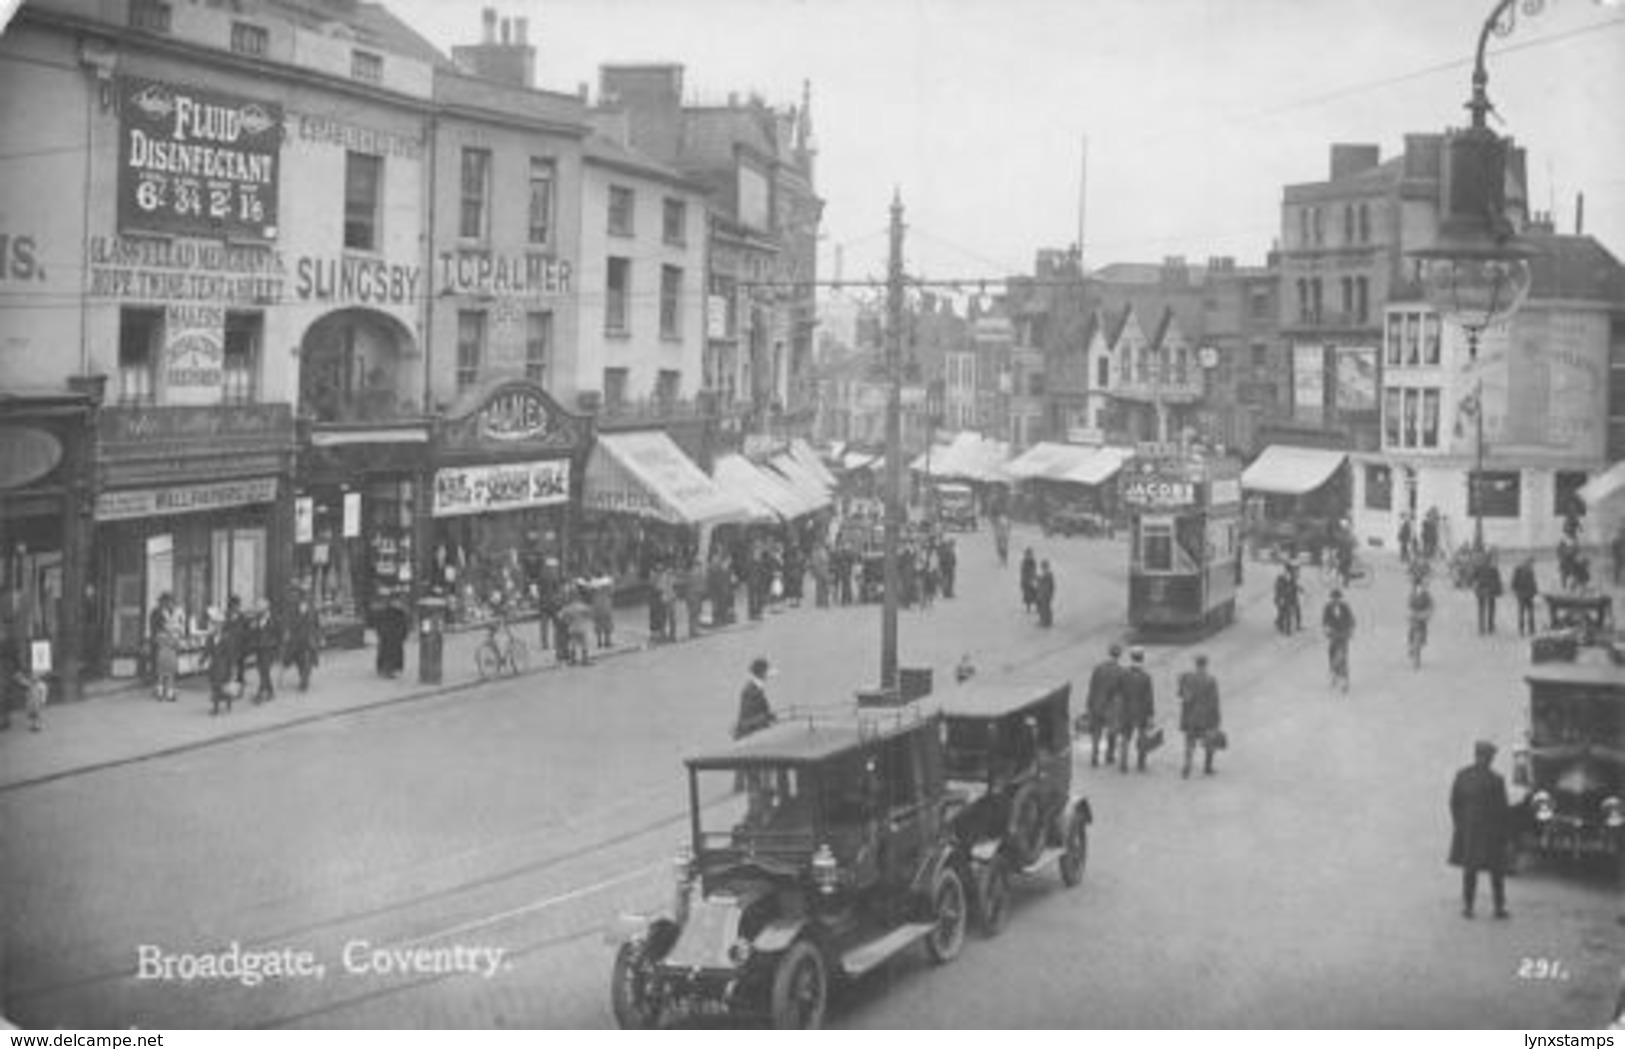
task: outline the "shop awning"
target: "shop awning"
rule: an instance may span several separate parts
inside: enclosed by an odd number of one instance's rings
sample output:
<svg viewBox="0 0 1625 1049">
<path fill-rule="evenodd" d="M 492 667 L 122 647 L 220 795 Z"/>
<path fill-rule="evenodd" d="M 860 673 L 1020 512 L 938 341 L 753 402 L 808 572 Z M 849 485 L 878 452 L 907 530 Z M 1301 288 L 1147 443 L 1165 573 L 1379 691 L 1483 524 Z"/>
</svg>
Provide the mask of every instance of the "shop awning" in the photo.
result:
<svg viewBox="0 0 1625 1049">
<path fill-rule="evenodd" d="M 721 489 L 737 498 L 748 502 L 758 510 L 757 517 L 777 517 L 789 520 L 809 512 L 813 509 L 784 482 L 769 476 L 743 456 L 731 454 L 718 457 L 713 465 L 713 479 Z"/>
<path fill-rule="evenodd" d="M 747 520 L 751 515 L 751 507 L 718 487 L 663 431 L 599 434 L 589 457 L 585 478 L 583 502 L 586 509 L 627 513 L 675 524 L 691 525 Z"/>
<path fill-rule="evenodd" d="M 1241 482 L 1244 489 L 1274 494 L 1301 495 L 1312 491 L 1325 483 L 1347 458 L 1347 453 L 1342 451 L 1284 445 L 1273 445 L 1266 448 L 1242 474 Z"/>
<path fill-rule="evenodd" d="M 1011 478 L 1017 480 L 1028 480 L 1038 478 L 1062 479 L 1068 473 L 1088 460 L 1096 449 L 1089 446 L 1064 444 L 1051 442 L 1039 442 L 1002 466 L 1002 471 Z"/>
<path fill-rule="evenodd" d="M 1589 480 L 1577 490 L 1577 495 L 1589 508 L 1609 499 L 1625 490 L 1625 460 L 1614 464 L 1606 470 Z"/>
<path fill-rule="evenodd" d="M 910 469 L 939 478 L 956 478 L 987 482 L 1002 482 L 1008 480 L 1001 468 L 1008 456 L 1008 445 L 1004 442 L 989 440 L 972 431 L 963 431 L 955 435 L 950 444 L 933 446 L 929 453 L 920 455 L 910 463 Z"/>
<path fill-rule="evenodd" d="M 796 438 L 790 443 L 790 453 L 807 471 L 827 489 L 832 489 L 837 486 L 838 481 L 817 452 L 804 439 Z"/>
<path fill-rule="evenodd" d="M 831 504 L 831 499 L 827 488 L 791 455 L 787 454 L 773 456 L 767 464 L 770 469 L 778 474 L 803 500 L 817 509 L 821 509 Z"/>
<path fill-rule="evenodd" d="M 1089 457 L 1062 476 L 1060 480 L 1086 485 L 1098 485 L 1109 481 L 1133 455 L 1132 449 L 1117 447 L 1099 447 L 1090 449 Z"/>
</svg>

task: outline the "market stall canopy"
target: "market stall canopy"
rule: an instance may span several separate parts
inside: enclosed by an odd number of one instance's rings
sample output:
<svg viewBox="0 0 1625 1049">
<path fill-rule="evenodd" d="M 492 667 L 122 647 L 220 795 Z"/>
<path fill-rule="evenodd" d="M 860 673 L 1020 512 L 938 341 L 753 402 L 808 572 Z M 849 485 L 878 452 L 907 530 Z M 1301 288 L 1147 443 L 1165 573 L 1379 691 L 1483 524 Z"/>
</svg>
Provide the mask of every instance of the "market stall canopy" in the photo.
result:
<svg viewBox="0 0 1625 1049">
<path fill-rule="evenodd" d="M 769 460 L 767 467 L 808 504 L 817 509 L 828 507 L 832 501 L 827 487 L 791 455 L 787 453 L 782 453 Z"/>
<path fill-rule="evenodd" d="M 731 454 L 718 457 L 713 466 L 713 479 L 725 492 L 747 501 L 758 510 L 757 517 L 793 519 L 816 509 L 785 483 L 754 465 L 742 455 Z"/>
<path fill-rule="evenodd" d="M 1243 471 L 1241 481 L 1243 489 L 1281 495 L 1303 495 L 1323 485 L 1347 459 L 1347 453 L 1342 451 L 1286 445 L 1271 445 L 1264 450 L 1254 462 Z"/>
<path fill-rule="evenodd" d="M 1071 469 L 1058 479 L 1084 485 L 1099 485 L 1110 480 L 1134 454 L 1132 448 L 1104 447 L 1089 448 L 1091 454 L 1082 462 Z"/>
<path fill-rule="evenodd" d="M 753 507 L 720 488 L 663 431 L 599 434 L 589 457 L 585 477 L 583 503 L 586 509 L 626 513 L 671 523 L 689 525 L 749 520 Z"/>
<path fill-rule="evenodd" d="M 1050 442 L 1039 442 L 1002 466 L 1003 472 L 1014 480 L 1027 480 L 1039 478 L 1064 479 L 1065 475 L 1088 460 L 1096 449 L 1090 446 L 1065 444 Z"/>
<path fill-rule="evenodd" d="M 876 453 L 856 451 L 848 451 L 843 454 L 841 461 L 841 468 L 845 471 L 850 472 L 856 470 L 871 468 L 883 468 L 885 464 L 885 457 L 883 453 Z"/>
<path fill-rule="evenodd" d="M 1589 507 L 1595 506 L 1625 491 L 1625 460 L 1614 464 L 1604 471 L 1586 482 L 1577 492 L 1578 497 Z"/>
<path fill-rule="evenodd" d="M 987 439 L 972 431 L 961 431 L 948 444 L 935 446 L 927 453 L 922 454 L 910 463 L 910 470 L 928 473 L 931 477 L 949 479 L 955 478 L 986 482 L 1003 482 L 1009 480 L 1001 469 L 1008 457 L 1008 444 L 1004 442 Z"/>
<path fill-rule="evenodd" d="M 804 439 L 796 438 L 790 444 L 790 454 L 799 463 L 828 490 L 837 486 L 837 480 L 814 449 Z"/>
</svg>

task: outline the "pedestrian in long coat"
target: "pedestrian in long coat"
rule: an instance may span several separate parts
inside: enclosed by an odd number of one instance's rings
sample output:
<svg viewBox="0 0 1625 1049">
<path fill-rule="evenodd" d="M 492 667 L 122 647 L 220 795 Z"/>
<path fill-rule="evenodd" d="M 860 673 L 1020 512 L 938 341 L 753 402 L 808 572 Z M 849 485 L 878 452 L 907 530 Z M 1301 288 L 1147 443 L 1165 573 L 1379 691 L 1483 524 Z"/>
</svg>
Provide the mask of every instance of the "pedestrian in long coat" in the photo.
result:
<svg viewBox="0 0 1625 1049">
<path fill-rule="evenodd" d="M 1411 549 L 1414 537 L 1413 532 L 1413 526 L 1411 516 L 1407 513 L 1402 518 L 1398 533 L 1398 542 L 1401 561 L 1408 562 L 1411 557 Z"/>
<path fill-rule="evenodd" d="M 1019 567 L 1020 579 L 1020 589 L 1025 611 L 1030 612 L 1035 608 L 1036 600 L 1037 563 L 1030 547 L 1024 553 Z"/>
<path fill-rule="evenodd" d="M 158 603 L 151 615 L 149 625 L 153 645 L 157 701 L 176 702 L 180 641 L 185 629 L 185 617 L 175 605 L 172 593 L 165 592 L 160 595 Z"/>
<path fill-rule="evenodd" d="M 1421 534 L 1422 556 L 1427 560 L 1432 561 L 1437 553 L 1439 540 L 1440 520 L 1437 509 L 1430 507 L 1426 513 L 1421 525 Z"/>
<path fill-rule="evenodd" d="M 1514 569 L 1511 579 L 1511 589 L 1516 599 L 1518 607 L 1518 628 L 1520 636 L 1535 633 L 1537 628 L 1535 606 L 1534 601 L 1539 591 L 1532 557 L 1527 557 Z"/>
<path fill-rule="evenodd" d="M 740 693 L 740 702 L 733 733 L 734 739 L 740 739 L 766 728 L 776 720 L 766 693 L 766 683 L 771 673 L 771 666 L 767 659 L 758 656 L 750 665 L 750 674 Z"/>
<path fill-rule="evenodd" d="M 253 702 L 257 704 L 269 701 L 274 698 L 273 672 L 277 657 L 282 645 L 281 626 L 274 610 L 268 602 L 262 601 L 257 606 L 250 635 L 254 649 L 258 686 Z"/>
<path fill-rule="evenodd" d="M 1185 739 L 1184 762 L 1182 774 L 1187 779 L 1191 773 L 1194 750 L 1198 744 L 1204 749 L 1204 774 L 1213 775 L 1213 758 L 1222 721 L 1218 683 L 1208 670 L 1208 660 L 1206 654 L 1197 654 L 1194 659 L 1194 669 L 1181 675 L 1178 682 L 1178 692 L 1181 700 L 1180 727 Z"/>
<path fill-rule="evenodd" d="M 1495 632 L 1495 617 L 1496 605 L 1503 589 L 1499 568 L 1492 549 L 1484 558 L 1474 573 L 1474 589 L 1477 600 L 1478 620 L 1478 630 L 1480 634 L 1490 634 Z"/>
<path fill-rule="evenodd" d="M 387 678 L 394 678 L 404 670 L 404 647 L 410 624 L 406 611 L 398 602 L 391 601 L 380 607 L 375 620 L 375 630 L 379 641 L 375 661 L 375 668 L 378 675 Z"/>
<path fill-rule="evenodd" d="M 690 564 L 684 576 L 683 597 L 687 609 L 688 629 L 688 637 L 692 639 L 699 636 L 703 610 L 707 587 L 707 575 L 697 556 Z"/>
<path fill-rule="evenodd" d="M 1127 773 L 1131 739 L 1137 748 L 1137 769 L 1145 772 L 1148 751 L 1147 738 L 1155 712 L 1154 685 L 1144 666 L 1144 651 L 1137 647 L 1131 650 L 1131 663 L 1120 678 L 1114 732 L 1117 739 L 1119 768 L 1121 772 Z"/>
<path fill-rule="evenodd" d="M 1098 766 L 1102 736 L 1107 740 L 1106 761 L 1109 767 L 1114 761 L 1117 741 L 1113 720 L 1121 702 L 1119 693 L 1124 670 L 1120 662 L 1122 646 L 1113 642 L 1109 648 L 1109 657 L 1097 665 L 1091 673 L 1086 700 L 1085 727 L 1091 737 L 1091 766 Z"/>
<path fill-rule="evenodd" d="M 605 573 L 589 581 L 591 604 L 591 619 L 596 637 L 597 647 L 606 648 L 613 646 L 614 617 L 613 604 L 613 579 Z"/>
<path fill-rule="evenodd" d="M 286 626 L 286 649 L 284 653 L 284 665 L 295 664 L 298 674 L 300 692 L 308 689 L 312 671 L 317 664 L 321 638 L 320 617 L 314 602 L 302 586 L 296 586 L 294 600 Z"/>
<path fill-rule="evenodd" d="M 1035 599 L 1039 616 L 1039 626 L 1044 627 L 1051 627 L 1053 623 L 1053 606 L 1056 584 L 1049 562 L 1045 560 L 1042 564 L 1035 583 Z"/>
<path fill-rule="evenodd" d="M 957 568 L 957 555 L 953 538 L 944 538 L 940 546 L 938 556 L 940 568 L 943 598 L 953 599 Z"/>
<path fill-rule="evenodd" d="M 1504 879 L 1510 841 L 1510 808 L 1504 779 L 1490 767 L 1497 749 L 1486 740 L 1475 743 L 1474 764 L 1457 772 L 1450 794 L 1450 810 L 1453 826 L 1448 862 L 1462 869 L 1462 915 L 1467 918 L 1473 917 L 1478 871 L 1489 873 L 1496 918 L 1509 917 L 1505 904 Z"/>
<path fill-rule="evenodd" d="M 210 609 L 211 630 L 206 650 L 207 662 L 207 675 L 210 687 L 211 715 L 218 715 L 223 706 L 228 714 L 242 686 L 235 680 L 240 651 L 240 631 L 217 609 Z"/>
</svg>

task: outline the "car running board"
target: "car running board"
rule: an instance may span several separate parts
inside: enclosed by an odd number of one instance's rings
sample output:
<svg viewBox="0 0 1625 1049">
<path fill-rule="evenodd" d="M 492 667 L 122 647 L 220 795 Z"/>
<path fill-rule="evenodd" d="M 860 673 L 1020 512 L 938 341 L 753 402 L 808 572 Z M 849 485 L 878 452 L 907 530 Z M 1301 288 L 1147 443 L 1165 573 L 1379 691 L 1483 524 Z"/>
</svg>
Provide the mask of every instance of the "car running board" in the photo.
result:
<svg viewBox="0 0 1625 1049">
<path fill-rule="evenodd" d="M 1021 869 L 1021 873 L 1025 874 L 1034 872 L 1056 861 L 1066 853 L 1065 848 L 1055 847 L 1049 847 L 1042 850 L 1037 858 L 1031 863 Z"/>
<path fill-rule="evenodd" d="M 891 957 L 929 935 L 937 926 L 932 922 L 906 924 L 877 939 L 859 946 L 843 954 L 840 962 L 843 973 L 850 977 L 858 977 L 873 969 Z"/>
</svg>

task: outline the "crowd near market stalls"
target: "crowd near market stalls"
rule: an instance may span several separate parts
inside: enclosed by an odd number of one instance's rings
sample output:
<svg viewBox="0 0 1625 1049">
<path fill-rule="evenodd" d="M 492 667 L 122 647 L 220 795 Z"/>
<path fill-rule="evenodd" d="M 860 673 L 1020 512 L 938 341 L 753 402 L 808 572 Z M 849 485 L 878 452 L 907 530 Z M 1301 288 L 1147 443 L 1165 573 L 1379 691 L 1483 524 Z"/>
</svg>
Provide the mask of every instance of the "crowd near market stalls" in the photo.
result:
<svg viewBox="0 0 1625 1049">
<path fill-rule="evenodd" d="M 1235 619 L 1236 597 L 1242 581 L 1241 470 L 1234 460 L 1210 457 L 1193 450 L 1149 445 L 1141 447 L 1121 470 L 1120 495 L 1126 514 L 1130 541 L 1128 615 L 1130 627 L 1145 633 L 1206 631 L 1227 625 Z"/>
<path fill-rule="evenodd" d="M 1340 525 L 1349 516 L 1351 499 L 1349 456 L 1345 451 L 1286 445 L 1270 445 L 1241 473 L 1241 486 L 1247 495 L 1246 515 L 1247 538 L 1255 557 L 1305 555 L 1317 561 Z"/>
<path fill-rule="evenodd" d="M 1047 531 L 1109 533 L 1120 512 L 1116 481 L 1119 470 L 1133 453 L 1131 448 L 1039 442 L 1002 466 L 1002 471 L 1016 486 L 1015 515 L 1032 519 Z"/>
</svg>

